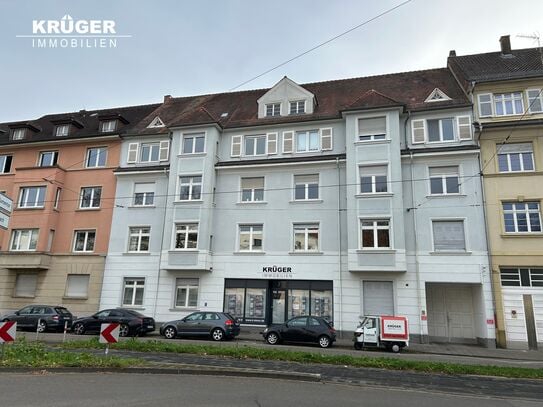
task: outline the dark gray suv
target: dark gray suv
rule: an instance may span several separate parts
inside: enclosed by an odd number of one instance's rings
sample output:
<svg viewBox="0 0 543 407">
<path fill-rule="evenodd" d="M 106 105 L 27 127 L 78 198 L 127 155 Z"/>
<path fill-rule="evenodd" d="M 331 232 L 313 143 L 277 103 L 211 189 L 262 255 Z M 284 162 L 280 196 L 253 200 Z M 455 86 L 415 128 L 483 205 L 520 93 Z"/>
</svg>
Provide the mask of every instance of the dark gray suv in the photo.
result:
<svg viewBox="0 0 543 407">
<path fill-rule="evenodd" d="M 240 334 L 240 325 L 238 321 L 228 313 L 220 312 L 195 312 L 182 319 L 167 322 L 162 325 L 159 333 L 169 340 L 181 336 L 205 336 L 210 337 L 216 341 L 220 341 L 224 339 L 231 339 Z"/>
<path fill-rule="evenodd" d="M 73 320 L 73 316 L 70 311 L 64 307 L 59 306 L 39 305 L 29 305 L 9 315 L 5 315 L 2 321 L 13 321 L 17 322 L 17 327 L 21 329 L 28 329 L 37 330 L 40 332 L 44 332 L 48 330 L 61 331 L 64 329 L 65 322 L 67 322 L 67 328 L 70 328 Z"/>
</svg>

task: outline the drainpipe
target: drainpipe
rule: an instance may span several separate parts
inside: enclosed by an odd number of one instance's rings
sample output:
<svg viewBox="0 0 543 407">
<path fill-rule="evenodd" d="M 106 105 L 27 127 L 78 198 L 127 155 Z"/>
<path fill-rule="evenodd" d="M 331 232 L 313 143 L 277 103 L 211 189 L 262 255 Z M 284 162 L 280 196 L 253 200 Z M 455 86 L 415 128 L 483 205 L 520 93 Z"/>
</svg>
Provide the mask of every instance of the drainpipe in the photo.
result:
<svg viewBox="0 0 543 407">
<path fill-rule="evenodd" d="M 339 245 L 338 249 L 339 281 L 339 287 L 340 291 L 339 300 L 339 313 L 338 311 L 339 319 L 339 323 L 338 325 L 340 337 L 343 337 L 343 330 L 342 324 L 343 320 L 342 315 L 343 288 L 342 275 L 342 242 L 341 211 L 341 180 L 339 159 L 340 158 L 336 157 L 336 163 L 338 178 L 338 192 L 337 196 L 338 200 L 337 223 L 338 227 L 338 237 Z"/>
<path fill-rule="evenodd" d="M 166 216 L 168 205 L 168 201 L 169 193 L 168 195 L 169 185 L 169 180 L 168 171 L 165 167 L 164 174 L 167 178 L 167 184 L 166 195 L 164 198 L 164 210 L 162 224 L 161 245 L 160 243 L 159 259 L 158 266 L 157 281 L 154 302 L 153 318 L 156 320 L 159 288 L 160 279 L 161 275 L 161 267 L 163 248 L 163 239 L 165 234 L 166 220 Z M 170 158 L 171 156 L 171 149 L 173 138 L 171 130 L 169 133 L 170 145 Z"/>
</svg>

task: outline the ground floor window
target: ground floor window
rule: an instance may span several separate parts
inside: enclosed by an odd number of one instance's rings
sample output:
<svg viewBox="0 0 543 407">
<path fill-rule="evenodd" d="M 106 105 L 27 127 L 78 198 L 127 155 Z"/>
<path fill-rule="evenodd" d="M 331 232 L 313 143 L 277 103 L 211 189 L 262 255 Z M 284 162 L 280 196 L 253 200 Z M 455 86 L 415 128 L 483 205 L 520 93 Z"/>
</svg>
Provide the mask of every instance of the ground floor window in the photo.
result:
<svg viewBox="0 0 543 407">
<path fill-rule="evenodd" d="M 543 287 L 543 268 L 501 268 L 500 271 L 501 282 L 502 286 L 517 287 L 523 286 L 524 287 Z"/>
<path fill-rule="evenodd" d="M 196 308 L 198 303 L 198 298 L 199 280 L 195 279 L 177 278 L 176 281 L 176 291 L 175 306 L 185 308 Z"/>
<path fill-rule="evenodd" d="M 124 278 L 123 303 L 122 301 L 123 306 L 142 306 L 143 304 L 144 289 L 145 285 L 145 280 L 141 278 Z"/>
<path fill-rule="evenodd" d="M 89 274 L 69 274 L 67 277 L 65 293 L 65 297 L 78 298 L 88 298 L 88 292 L 90 276 Z"/>
<path fill-rule="evenodd" d="M 333 290 L 331 281 L 260 280 L 225 279 L 224 311 L 231 314 L 243 323 L 256 324 L 279 323 L 296 316 L 310 315 L 321 316 L 329 320 L 333 318 Z"/>
<path fill-rule="evenodd" d="M 16 297 L 35 297 L 36 290 L 37 284 L 37 274 L 18 274 L 16 280 L 14 295 Z"/>
</svg>

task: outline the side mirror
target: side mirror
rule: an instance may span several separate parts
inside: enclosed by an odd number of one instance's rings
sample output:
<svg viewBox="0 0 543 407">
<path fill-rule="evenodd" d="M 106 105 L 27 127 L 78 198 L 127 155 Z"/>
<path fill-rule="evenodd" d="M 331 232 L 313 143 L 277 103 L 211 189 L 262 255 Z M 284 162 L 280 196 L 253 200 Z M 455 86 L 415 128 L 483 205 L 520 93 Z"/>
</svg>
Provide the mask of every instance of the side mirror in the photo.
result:
<svg viewBox="0 0 543 407">
<path fill-rule="evenodd" d="M 18 316 L 19 314 L 20 316 L 20 312 L 18 311 L 17 310 L 14 314 Z"/>
<path fill-rule="evenodd" d="M 95 315 L 92 315 L 93 320 L 94 319 L 98 319 L 98 317 L 95 313 Z"/>
</svg>

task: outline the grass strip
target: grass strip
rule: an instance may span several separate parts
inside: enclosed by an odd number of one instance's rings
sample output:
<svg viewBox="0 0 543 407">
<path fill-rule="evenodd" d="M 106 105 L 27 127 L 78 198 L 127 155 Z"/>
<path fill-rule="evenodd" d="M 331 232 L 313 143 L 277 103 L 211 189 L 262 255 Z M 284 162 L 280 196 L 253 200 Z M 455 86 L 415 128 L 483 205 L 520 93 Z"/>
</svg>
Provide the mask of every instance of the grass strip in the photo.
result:
<svg viewBox="0 0 543 407">
<path fill-rule="evenodd" d="M 516 378 L 543 379 L 543 369 L 537 369 L 501 366 L 470 365 L 453 363 L 417 361 L 394 358 L 342 355 L 300 351 L 282 350 L 278 348 L 270 349 L 253 347 L 245 345 L 233 346 L 200 345 L 158 341 L 154 340 L 138 340 L 134 338 L 112 345 L 113 349 L 152 353 L 156 352 L 179 353 L 219 356 L 241 359 L 269 360 L 337 365 L 365 368 L 375 368 L 397 370 L 405 370 L 430 373 L 440 373 L 452 375 L 477 375 Z M 84 341 L 75 341 L 67 342 L 61 346 L 67 349 L 79 349 L 83 348 L 98 349 L 103 347 L 96 338 Z"/>
<path fill-rule="evenodd" d="M 79 353 L 67 352 L 61 350 L 53 351 L 47 350 L 43 344 L 38 342 L 28 342 L 23 339 L 11 344 L 6 344 L 4 357 L 0 362 L 0 367 L 50 368 L 59 367 L 92 367 L 123 368 L 143 365 L 144 361 L 132 358 L 124 358 L 113 356 L 106 357 L 83 352 Z"/>
</svg>

